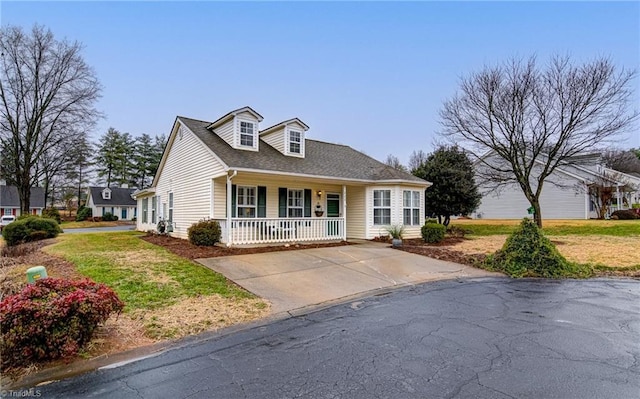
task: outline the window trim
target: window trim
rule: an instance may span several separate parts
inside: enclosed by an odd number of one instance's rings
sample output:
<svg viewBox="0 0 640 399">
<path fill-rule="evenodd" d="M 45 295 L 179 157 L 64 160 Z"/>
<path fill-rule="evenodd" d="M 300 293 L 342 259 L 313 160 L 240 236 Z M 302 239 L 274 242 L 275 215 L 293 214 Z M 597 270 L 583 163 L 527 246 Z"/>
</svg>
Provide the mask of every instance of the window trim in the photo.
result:
<svg viewBox="0 0 640 399">
<path fill-rule="evenodd" d="M 251 120 L 243 119 L 238 118 L 237 133 L 237 141 L 238 147 L 242 148 L 246 148 L 257 149 L 257 141 L 258 139 L 257 134 L 258 130 L 258 126 L 256 122 Z M 243 124 L 250 124 L 252 128 L 252 133 L 250 134 L 242 132 Z M 243 136 L 251 136 L 251 144 L 243 144 L 242 141 Z"/>
<path fill-rule="evenodd" d="M 168 194 L 168 216 L 167 214 L 168 219 L 167 220 L 171 222 L 173 222 L 174 202 L 174 194 L 171 190 Z"/>
<path fill-rule="evenodd" d="M 294 129 L 287 129 L 286 134 L 286 152 L 290 155 L 303 156 L 304 152 L 304 133 L 302 130 Z M 291 150 L 291 146 L 297 143 L 299 151 L 297 152 Z M 298 134 L 298 140 L 296 141 L 292 140 L 292 134 Z"/>
<path fill-rule="evenodd" d="M 110 190 L 107 188 L 102 191 L 102 196 L 104 200 L 110 200 L 111 198 L 111 190 Z"/>
<path fill-rule="evenodd" d="M 304 196 L 304 189 L 291 188 L 287 188 L 287 218 L 300 218 L 304 217 L 305 200 Z M 291 194 L 294 192 L 300 194 L 299 201 L 300 199 L 300 206 L 290 206 L 290 200 L 292 199 Z M 291 216 L 290 211 L 294 210 L 300 210 L 300 216 Z M 297 198 L 293 198 L 294 200 Z"/>
<path fill-rule="evenodd" d="M 257 186 L 237 185 L 236 188 L 236 218 L 257 218 L 257 211 L 258 193 Z M 253 195 L 254 201 L 253 205 L 247 204 L 241 204 L 240 199 L 240 193 L 246 189 L 253 189 Z M 253 216 L 245 216 L 244 212 L 240 212 L 241 208 L 253 209 Z M 246 195 L 242 196 L 246 198 Z"/>
<path fill-rule="evenodd" d="M 142 205 L 141 203 L 142 211 L 142 223 L 148 223 L 148 213 L 149 203 L 149 199 L 150 198 L 146 197 L 142 199 Z"/>
<path fill-rule="evenodd" d="M 421 225 L 420 220 L 420 191 L 416 190 L 403 190 L 403 224 L 410 226 L 417 226 Z M 408 210 L 409 212 L 409 223 L 407 223 L 405 212 Z M 405 197 L 408 193 L 408 206 Z"/>
<path fill-rule="evenodd" d="M 391 189 L 374 189 L 372 193 L 373 213 L 373 226 L 385 226 L 391 224 Z M 376 210 L 382 210 L 380 211 L 388 210 L 388 219 L 389 223 L 384 223 L 387 215 L 379 215 L 379 218 L 381 218 L 380 223 L 376 222 Z M 376 192 L 384 193 L 380 199 L 381 204 L 376 205 Z M 389 194 L 388 195 L 388 205 L 385 205 L 385 193 Z"/>
<path fill-rule="evenodd" d="M 156 223 L 157 211 L 157 196 L 152 196 L 151 199 L 152 199 L 151 210 L 151 223 L 154 224 Z"/>
</svg>

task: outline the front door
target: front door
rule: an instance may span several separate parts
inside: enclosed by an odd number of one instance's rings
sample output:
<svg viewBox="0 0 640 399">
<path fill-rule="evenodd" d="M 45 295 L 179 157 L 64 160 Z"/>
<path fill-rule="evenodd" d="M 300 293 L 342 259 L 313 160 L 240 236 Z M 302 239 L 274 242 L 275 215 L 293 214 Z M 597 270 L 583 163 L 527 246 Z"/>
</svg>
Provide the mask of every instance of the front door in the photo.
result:
<svg viewBox="0 0 640 399">
<path fill-rule="evenodd" d="M 327 193 L 327 218 L 336 218 L 340 216 L 340 194 L 333 194 Z M 329 236 L 340 236 L 339 226 L 339 222 L 336 220 L 329 220 L 327 227 L 327 232 Z"/>
<path fill-rule="evenodd" d="M 127 220 L 127 208 L 123 207 L 121 210 L 121 220 Z"/>
</svg>

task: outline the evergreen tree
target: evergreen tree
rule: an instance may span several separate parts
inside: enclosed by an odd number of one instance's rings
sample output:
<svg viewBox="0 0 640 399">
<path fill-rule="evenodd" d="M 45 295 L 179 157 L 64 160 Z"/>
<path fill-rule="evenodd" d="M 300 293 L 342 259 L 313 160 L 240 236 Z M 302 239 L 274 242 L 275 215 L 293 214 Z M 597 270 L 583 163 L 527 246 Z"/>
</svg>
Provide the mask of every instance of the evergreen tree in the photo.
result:
<svg viewBox="0 0 640 399">
<path fill-rule="evenodd" d="M 474 168 L 467 155 L 456 146 L 441 146 L 434 153 L 430 154 L 426 161 L 416 168 L 413 174 L 434 184 L 425 191 L 425 205 L 426 215 L 430 217 L 437 217 L 441 223 L 448 226 L 451 216 L 464 215 L 471 213 L 479 206 L 481 197 L 474 179 Z"/>
</svg>

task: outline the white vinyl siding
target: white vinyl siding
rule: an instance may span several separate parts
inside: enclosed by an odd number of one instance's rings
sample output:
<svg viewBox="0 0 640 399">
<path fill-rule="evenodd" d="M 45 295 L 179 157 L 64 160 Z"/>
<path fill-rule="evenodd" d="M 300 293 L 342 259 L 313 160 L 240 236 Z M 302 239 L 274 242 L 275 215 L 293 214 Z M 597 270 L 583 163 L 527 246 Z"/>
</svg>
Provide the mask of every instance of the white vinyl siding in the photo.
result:
<svg viewBox="0 0 640 399">
<path fill-rule="evenodd" d="M 347 236 L 349 238 L 356 238 L 363 239 L 367 238 L 366 231 L 367 222 L 366 211 L 366 203 L 365 198 L 366 192 L 365 187 L 359 186 L 347 186 L 346 203 L 346 214 Z"/>
<path fill-rule="evenodd" d="M 232 118 L 231 120 L 213 130 L 216 134 L 231 146 L 235 146 L 234 139 L 234 121 Z"/>
<path fill-rule="evenodd" d="M 262 140 L 280 152 L 280 153 L 285 154 L 284 128 L 282 128 L 261 136 Z"/>
<path fill-rule="evenodd" d="M 174 196 L 173 213 L 174 231 L 171 235 L 187 239 L 187 229 L 193 224 L 202 219 L 210 216 L 212 204 L 211 191 L 211 178 L 224 174 L 223 166 L 205 144 L 192 134 L 187 128 L 183 128 L 183 138 L 179 139 L 176 134 L 172 135 L 166 150 L 166 160 L 157 183 L 156 192 L 160 193 L 175 192 L 179 194 Z M 156 228 L 155 224 L 143 224 L 140 220 L 137 225 L 137 229 L 144 231 Z M 214 214 L 219 211 L 214 203 Z M 226 212 L 223 205 L 222 213 Z"/>
<path fill-rule="evenodd" d="M 519 187 L 514 185 L 510 185 L 498 190 L 488 190 L 480 186 L 480 191 L 483 195 L 480 206 L 473 215 L 475 218 L 496 219 L 519 219 L 530 216 L 526 210 L 531 206 Z M 540 199 L 542 219 L 584 219 L 587 211 L 587 204 L 585 200 L 585 194 L 574 188 L 568 187 L 564 189 L 551 184 L 546 184 L 543 188 Z M 577 183 L 572 183 L 568 181 L 568 185 Z"/>
</svg>

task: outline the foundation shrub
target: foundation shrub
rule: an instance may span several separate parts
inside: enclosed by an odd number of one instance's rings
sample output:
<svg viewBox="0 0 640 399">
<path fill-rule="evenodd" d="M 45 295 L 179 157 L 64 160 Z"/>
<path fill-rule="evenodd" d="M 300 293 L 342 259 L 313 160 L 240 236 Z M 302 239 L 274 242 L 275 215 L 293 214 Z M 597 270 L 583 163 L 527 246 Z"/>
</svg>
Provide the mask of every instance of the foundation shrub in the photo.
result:
<svg viewBox="0 0 640 399">
<path fill-rule="evenodd" d="M 221 231 L 220 224 L 214 220 L 201 220 L 188 228 L 188 237 L 190 242 L 195 245 L 202 246 L 212 246 L 219 242 L 221 238 Z"/>
<path fill-rule="evenodd" d="M 437 243 L 442 241 L 445 237 L 446 230 L 446 226 L 437 223 L 427 222 L 422 226 L 421 230 L 421 234 L 424 241 L 428 243 Z"/>
</svg>

